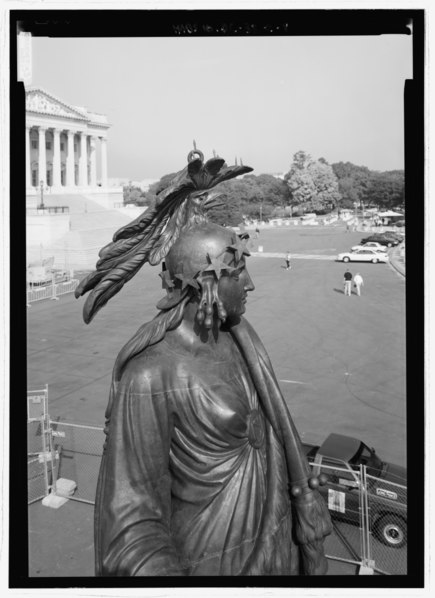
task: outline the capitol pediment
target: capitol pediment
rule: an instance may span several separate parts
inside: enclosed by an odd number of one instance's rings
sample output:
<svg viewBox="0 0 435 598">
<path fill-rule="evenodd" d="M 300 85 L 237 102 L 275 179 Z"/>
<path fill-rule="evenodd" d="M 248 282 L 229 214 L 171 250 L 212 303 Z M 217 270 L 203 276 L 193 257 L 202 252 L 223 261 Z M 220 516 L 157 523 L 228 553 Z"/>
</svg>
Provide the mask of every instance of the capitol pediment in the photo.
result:
<svg viewBox="0 0 435 598">
<path fill-rule="evenodd" d="M 71 119 L 89 121 L 89 117 L 75 108 L 67 105 L 41 90 L 32 90 L 26 93 L 26 111 L 42 114 L 58 116 Z"/>
</svg>

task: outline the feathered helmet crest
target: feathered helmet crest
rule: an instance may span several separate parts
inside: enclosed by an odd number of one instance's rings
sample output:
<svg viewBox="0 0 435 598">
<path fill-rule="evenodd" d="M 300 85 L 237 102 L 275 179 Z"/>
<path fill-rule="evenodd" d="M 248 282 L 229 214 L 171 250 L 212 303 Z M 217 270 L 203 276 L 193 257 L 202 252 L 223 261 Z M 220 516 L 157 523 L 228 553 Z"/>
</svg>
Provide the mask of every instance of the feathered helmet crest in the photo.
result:
<svg viewBox="0 0 435 598">
<path fill-rule="evenodd" d="M 100 250 L 96 270 L 82 280 L 74 293 L 77 298 L 91 291 L 86 300 L 83 310 L 83 318 L 86 323 L 90 322 L 95 315 L 139 270 L 146 263 L 157 265 L 163 261 L 178 238 L 190 227 L 207 223 L 207 210 L 221 204 L 220 193 L 210 193 L 209 190 L 222 182 L 252 171 L 251 167 L 240 165 L 227 166 L 224 160 L 216 155 L 204 163 L 204 156 L 194 143 L 194 150 L 189 153 L 187 166 L 175 175 L 168 186 L 158 194 L 153 205 L 129 224 L 119 229 L 113 236 L 113 241 Z M 207 263 L 202 262 L 203 268 L 199 268 L 197 272 L 184 271 L 182 267 L 171 273 L 165 266 L 161 275 L 165 288 L 174 288 L 174 293 L 158 304 L 159 309 L 167 309 L 191 288 L 198 284 L 206 272 L 220 272 L 231 267 L 225 260 L 216 261 L 219 256 L 206 252 Z M 233 253 L 240 259 L 240 252 L 247 254 L 246 240 L 233 234 L 232 243 L 228 243 L 229 255 Z"/>
</svg>

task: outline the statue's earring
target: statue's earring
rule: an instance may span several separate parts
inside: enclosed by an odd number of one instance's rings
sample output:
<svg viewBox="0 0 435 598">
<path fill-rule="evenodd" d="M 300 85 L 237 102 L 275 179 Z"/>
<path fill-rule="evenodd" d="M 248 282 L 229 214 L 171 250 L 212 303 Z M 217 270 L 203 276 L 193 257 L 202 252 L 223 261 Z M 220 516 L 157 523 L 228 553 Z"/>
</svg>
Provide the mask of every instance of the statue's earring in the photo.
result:
<svg viewBox="0 0 435 598">
<path fill-rule="evenodd" d="M 196 316 L 198 323 L 205 326 L 208 329 L 212 328 L 213 320 L 214 305 L 216 307 L 218 318 L 223 322 L 226 320 L 227 314 L 221 301 L 218 295 L 218 282 L 213 275 L 201 274 L 198 280 L 201 286 L 201 295 L 199 305 Z"/>
</svg>

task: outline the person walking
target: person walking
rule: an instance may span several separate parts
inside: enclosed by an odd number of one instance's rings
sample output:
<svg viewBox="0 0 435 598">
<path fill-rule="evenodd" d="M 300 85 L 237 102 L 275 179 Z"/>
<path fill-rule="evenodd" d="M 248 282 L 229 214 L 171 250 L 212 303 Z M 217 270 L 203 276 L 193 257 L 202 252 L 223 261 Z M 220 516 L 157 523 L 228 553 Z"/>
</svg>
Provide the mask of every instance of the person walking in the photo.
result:
<svg viewBox="0 0 435 598">
<path fill-rule="evenodd" d="M 365 285 L 362 277 L 360 274 L 361 273 L 357 273 L 354 278 L 354 282 L 356 289 L 357 295 L 360 296 L 361 294 L 361 286 Z"/>
<path fill-rule="evenodd" d="M 344 275 L 344 294 L 350 296 L 351 296 L 352 275 L 350 271 L 348 270 L 347 269 Z"/>
<path fill-rule="evenodd" d="M 289 251 L 287 251 L 286 258 L 285 257 L 286 265 L 286 270 L 292 269 L 291 268 L 291 255 Z"/>
</svg>

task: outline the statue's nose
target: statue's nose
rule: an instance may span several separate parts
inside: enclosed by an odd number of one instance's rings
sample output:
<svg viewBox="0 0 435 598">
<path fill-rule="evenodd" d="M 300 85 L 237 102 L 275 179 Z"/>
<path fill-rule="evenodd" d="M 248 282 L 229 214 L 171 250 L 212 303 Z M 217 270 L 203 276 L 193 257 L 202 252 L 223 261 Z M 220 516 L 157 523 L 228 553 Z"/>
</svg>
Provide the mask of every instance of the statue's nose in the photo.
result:
<svg viewBox="0 0 435 598">
<path fill-rule="evenodd" d="M 252 291 L 255 289 L 255 285 L 254 285 L 252 280 L 249 274 L 247 274 L 247 279 L 244 288 L 245 291 Z"/>
</svg>

